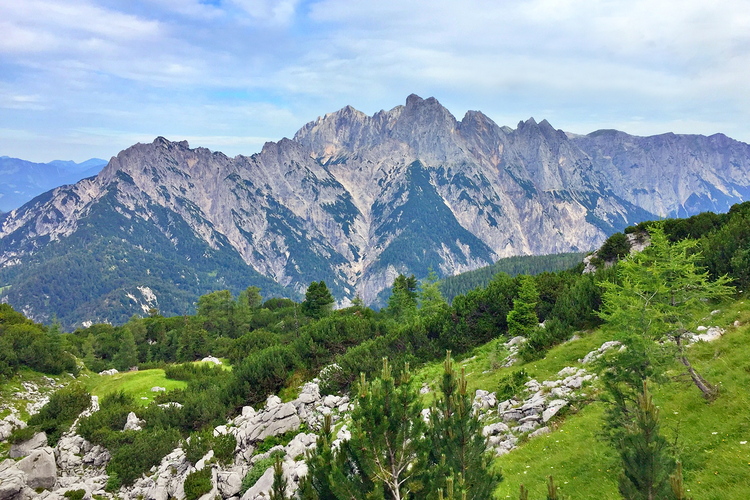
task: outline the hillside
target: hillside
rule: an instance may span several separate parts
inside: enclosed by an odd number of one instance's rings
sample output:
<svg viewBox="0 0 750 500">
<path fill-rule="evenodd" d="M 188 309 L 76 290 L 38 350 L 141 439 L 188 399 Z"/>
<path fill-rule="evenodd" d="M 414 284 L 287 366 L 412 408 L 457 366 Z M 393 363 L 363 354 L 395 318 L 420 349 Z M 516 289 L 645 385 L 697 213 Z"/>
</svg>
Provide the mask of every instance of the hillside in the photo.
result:
<svg viewBox="0 0 750 500">
<path fill-rule="evenodd" d="M 424 278 L 432 268 L 441 278 L 488 265 L 502 257 L 588 251 L 600 245 L 608 235 L 641 221 L 705 210 L 726 211 L 731 204 L 745 200 L 750 186 L 750 146 L 719 134 L 708 137 L 667 134 L 641 138 L 614 131 L 600 131 L 577 137 L 554 128 L 549 122 L 529 119 L 512 128 L 498 126 L 480 112 L 470 111 L 459 121 L 435 99 L 410 95 L 404 104 L 369 116 L 348 106 L 304 125 L 292 138 L 267 143 L 257 155 L 233 157 L 159 137 L 150 144 L 137 144 L 116 155 L 98 176 L 47 192 L 22 207 L 0 216 L 0 298 L 37 320 L 50 322 L 54 315 L 67 327 L 105 320 L 116 323 L 157 306 L 166 315 L 191 313 L 191 303 L 208 290 L 227 288 L 236 294 L 249 285 L 261 287 L 266 296 L 298 297 L 312 281 L 324 280 L 342 307 L 358 296 L 368 305 L 402 273 Z"/>
<path fill-rule="evenodd" d="M 29 456 L 0 470 L 0 478 L 22 497 L 37 487 L 63 492 L 70 485 L 105 497 L 150 498 L 213 495 L 256 499 L 271 486 L 274 456 L 280 460 L 289 494 L 297 487 L 309 490 L 304 471 L 328 466 L 333 440 L 362 439 L 362 407 L 371 392 L 358 385 L 358 375 L 390 377 L 381 359 L 386 356 L 397 373 L 409 364 L 418 367 L 410 384 L 397 386 L 416 401 L 404 422 L 414 422 L 426 406 L 440 418 L 446 349 L 458 360 L 452 373 L 465 373 L 467 386 L 458 393 L 471 412 L 469 428 L 487 437 L 476 442 L 495 458 L 474 467 L 503 470 L 504 480 L 496 486 L 495 498 L 514 498 L 522 483 L 542 497 L 547 476 L 553 475 L 561 491 L 575 498 L 618 498 L 625 457 L 622 444 L 640 436 L 631 401 L 647 385 L 659 410 L 651 416 L 661 429 L 644 435 L 661 439 L 662 466 L 671 475 L 680 460 L 685 487 L 698 498 L 745 498 L 750 481 L 745 450 L 750 424 L 746 414 L 750 362 L 744 347 L 750 338 L 750 308 L 717 273 L 712 280 L 700 270 L 705 267 L 715 273 L 727 268 L 736 284 L 745 289 L 748 279 L 741 264 L 750 205 L 742 203 L 725 214 L 707 214 L 626 228 L 629 234 L 649 230 L 649 246 L 610 267 L 582 275 L 580 269 L 513 278 L 501 272 L 486 286 L 456 297 L 450 305 L 441 297 L 438 282 L 397 278 L 387 308 L 376 312 L 359 304 L 332 312 L 333 297 L 321 281 L 310 287 L 301 305 L 287 299 L 262 300 L 257 288 L 248 288 L 236 297 L 226 290 L 201 296 L 195 316 L 132 318 L 123 326 L 99 324 L 67 334 L 29 321 L 6 305 L 0 305 L 0 340 L 4 346 L 0 367 L 6 383 L 2 434 L 17 444 L 45 430 L 47 439 L 37 437 Z M 606 243 L 616 255 L 626 255 L 624 234 Z M 42 459 L 55 474 L 19 472 Z M 390 405 L 374 405 L 369 418 L 377 420 L 395 410 Z M 445 433 L 429 434 L 418 431 L 437 447 Z M 433 469 L 440 470 L 440 454 L 427 453 Z M 24 361 L 57 377 L 34 375 Z M 654 287 L 643 310 L 638 305 L 647 287 Z M 75 433 L 67 431 L 82 411 Z M 413 467 L 422 467 L 421 455 L 415 454 Z M 27 429 L 17 420 L 30 416 Z M 431 417 L 428 428 L 443 424 Z M 140 370 L 112 374 L 137 365 Z M 356 480 L 351 471 L 341 481 Z M 421 473 L 432 482 L 430 468 Z M 333 428 L 325 438 L 329 419 Z"/>
<path fill-rule="evenodd" d="M 750 340 L 750 303 L 743 299 L 722 304 L 720 313 L 704 318 L 706 325 L 722 328 L 725 333 L 716 341 L 698 343 L 691 348 L 700 370 L 721 386 L 721 395 L 714 403 L 707 404 L 696 388 L 680 376 L 681 370 L 674 366 L 666 380 L 653 386 L 655 400 L 660 409 L 662 427 L 670 443 L 674 443 L 685 468 L 686 483 L 692 497 L 698 499 L 746 498 L 750 493 L 750 456 L 749 451 L 750 421 L 745 410 L 750 402 L 746 389 L 750 383 L 750 357 L 744 347 Z M 553 475 L 562 492 L 573 500 L 621 499 L 617 490 L 618 458 L 601 437 L 605 404 L 598 401 L 600 386 L 595 383 L 587 386 L 584 395 L 553 423 L 552 433 L 523 442 L 518 448 L 496 459 L 497 465 L 502 468 L 505 479 L 497 491 L 496 498 L 517 498 L 519 485 L 524 483 L 530 490 L 529 498 L 545 498 L 547 476 Z M 515 365 L 510 368 L 495 368 L 499 342 L 492 342 L 470 353 L 460 365 L 466 369 L 470 390 L 497 390 L 509 372 L 524 370 L 530 378 L 540 381 L 557 379 L 557 372 L 566 367 L 587 367 L 579 361 L 612 338 L 597 330 L 550 350 L 544 359 Z M 417 376 L 417 381 L 435 385 L 442 366 L 436 363 L 421 370 Z"/>
<path fill-rule="evenodd" d="M 441 291 L 448 302 L 452 301 L 455 296 L 465 294 L 474 289 L 487 287 L 497 273 L 504 273 L 514 277 L 521 274 L 530 275 L 535 275 L 546 272 L 557 272 L 573 268 L 582 262 L 585 253 L 564 253 L 559 254 L 532 256 L 519 256 L 503 258 L 488 266 L 449 277 L 441 280 Z"/>
<path fill-rule="evenodd" d="M 693 386 L 679 376 L 680 370 L 673 368 L 664 381 L 652 386 L 665 434 L 684 464 L 686 486 L 693 498 L 710 499 L 744 498 L 750 494 L 750 471 L 747 448 L 750 425 L 746 410 L 750 400 L 746 390 L 750 381 L 750 358 L 744 346 L 750 341 L 750 305 L 743 299 L 722 304 L 720 311 L 704 318 L 704 325 L 722 328 L 725 332 L 717 341 L 695 344 L 691 349 L 698 368 L 721 386 L 721 394 L 715 402 L 707 404 Z M 544 498 L 547 476 L 553 475 L 561 492 L 576 500 L 619 500 L 616 481 L 619 464 L 616 455 L 601 438 L 604 404 L 598 401 L 601 389 L 597 381 L 585 382 L 577 397 L 548 423 L 551 433 L 531 438 L 522 438 L 512 450 L 495 459 L 495 466 L 502 468 L 505 479 L 496 491 L 495 498 L 516 498 L 520 483 L 530 489 L 530 498 Z M 466 370 L 470 393 L 480 390 L 498 392 L 511 372 L 525 371 L 530 379 L 541 381 L 560 379 L 560 370 L 591 370 L 591 364 L 582 364 L 580 360 L 610 339 L 603 331 L 595 330 L 550 350 L 544 359 L 518 364 L 508 368 L 498 367 L 498 360 L 507 353 L 502 340 L 494 340 L 466 354 L 458 365 Z M 124 389 L 140 396 L 130 380 L 149 378 L 153 369 L 122 376 L 90 376 L 85 385 L 101 396 Z M 436 362 L 425 366 L 415 373 L 415 384 L 435 389 L 439 384 L 442 362 Z M 41 387 L 49 383 L 27 371 L 17 379 L 37 382 Z M 487 415 L 486 426 L 498 420 L 498 412 L 492 407 L 484 411 Z M 3 389 L 4 398 L 21 387 L 16 381 L 16 389 Z M 149 392 L 146 386 L 159 379 L 151 379 L 139 390 Z M 296 402 L 298 393 L 294 392 L 290 399 Z"/>
</svg>

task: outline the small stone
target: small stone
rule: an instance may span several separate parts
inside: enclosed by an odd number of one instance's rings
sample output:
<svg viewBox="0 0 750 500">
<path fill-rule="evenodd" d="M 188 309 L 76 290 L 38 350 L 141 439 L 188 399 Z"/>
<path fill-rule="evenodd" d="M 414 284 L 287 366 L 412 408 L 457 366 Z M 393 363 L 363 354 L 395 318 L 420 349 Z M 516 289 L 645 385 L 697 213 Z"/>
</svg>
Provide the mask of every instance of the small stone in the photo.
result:
<svg viewBox="0 0 750 500">
<path fill-rule="evenodd" d="M 545 426 L 540 428 L 529 434 L 529 438 L 533 438 L 544 435 L 549 434 L 552 432 L 550 428 Z"/>
<path fill-rule="evenodd" d="M 130 412 L 127 417 L 126 423 L 123 430 L 126 431 L 130 430 L 135 431 L 140 431 L 145 423 L 145 421 L 141 420 L 137 416 L 134 412 Z"/>
</svg>

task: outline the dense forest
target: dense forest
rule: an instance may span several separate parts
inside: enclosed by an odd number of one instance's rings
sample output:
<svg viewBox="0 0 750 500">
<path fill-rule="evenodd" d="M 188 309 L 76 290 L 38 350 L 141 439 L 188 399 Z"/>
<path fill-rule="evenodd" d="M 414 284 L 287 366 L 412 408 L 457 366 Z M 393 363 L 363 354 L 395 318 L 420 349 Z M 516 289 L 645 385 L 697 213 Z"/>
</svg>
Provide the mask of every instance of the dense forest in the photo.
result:
<svg viewBox="0 0 750 500">
<path fill-rule="evenodd" d="M 7 379 L 24 365 L 44 373 L 78 372 L 84 365 L 86 370 L 164 368 L 169 378 L 188 381 L 187 388 L 156 397 L 158 403 L 177 402 L 181 407 L 152 405 L 144 410 L 122 393 L 104 399 L 100 411 L 82 421 L 80 431 L 84 437 L 111 450 L 113 458 L 108 467 L 113 489 L 129 484 L 155 464 L 183 438 L 221 424 L 245 405 L 256 405 L 289 386 L 310 380 L 327 367 L 320 391 L 330 394 L 353 389 L 360 375 L 390 380 L 381 360 L 386 357 L 397 374 L 409 371 L 407 367 L 444 358 L 447 350 L 458 356 L 495 338 L 526 337 L 518 355 L 525 360 L 539 359 L 553 346 L 568 339 L 576 331 L 594 328 L 605 322 L 633 325 L 632 319 L 617 316 L 616 297 L 626 296 L 622 265 L 602 266 L 594 273 L 582 274 L 582 263 L 562 271 L 523 274 L 495 273 L 486 285 L 455 295 L 450 303 L 444 298 L 443 285 L 433 273 L 420 283 L 413 275 L 396 278 L 386 307 L 377 312 L 356 302 L 350 307 L 333 310 L 334 300 L 324 281 L 310 283 L 302 303 L 280 298 L 263 299 L 261 289 L 251 286 L 235 296 L 226 289 L 201 296 L 195 315 L 164 317 L 155 309 L 146 318 L 134 317 L 122 325 L 99 324 L 62 334 L 57 326 L 36 325 L 7 305 L 0 305 L 0 374 Z M 680 247 L 679 260 L 709 271 L 706 279 L 745 290 L 750 282 L 750 202 L 733 206 L 727 214 L 704 213 L 690 218 L 642 223 L 624 231 L 654 237 L 654 261 L 658 261 L 658 252 Z M 42 428 L 54 439 L 86 404 L 80 387 L 58 392 L 50 404 L 70 411 L 43 410 L 15 440 L 19 440 Z M 637 384 L 614 378 L 610 392 L 624 401 L 612 422 L 623 422 L 625 412 L 637 413 L 627 401 L 636 401 L 646 418 L 649 406 L 647 389 L 638 392 Z M 138 411 L 149 424 L 142 433 L 126 434 L 119 431 L 130 411 Z M 625 256 L 630 248 L 622 232 L 605 242 L 606 256 Z M 222 439 L 203 434 L 203 446 L 213 446 L 220 461 L 232 457 Z M 184 363 L 211 355 L 227 359 L 233 370 Z M 453 279 L 454 291 L 464 285 Z M 648 378 L 648 367 L 637 380 Z M 563 258 L 579 261 L 579 254 Z M 638 366 L 651 366 L 641 358 Z"/>
</svg>

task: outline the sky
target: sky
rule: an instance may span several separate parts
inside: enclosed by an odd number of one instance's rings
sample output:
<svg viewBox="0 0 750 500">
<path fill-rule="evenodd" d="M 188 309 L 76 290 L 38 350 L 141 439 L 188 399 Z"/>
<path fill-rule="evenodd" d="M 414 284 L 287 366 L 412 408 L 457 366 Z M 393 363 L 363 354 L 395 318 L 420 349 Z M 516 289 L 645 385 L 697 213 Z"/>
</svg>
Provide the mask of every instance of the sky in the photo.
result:
<svg viewBox="0 0 750 500">
<path fill-rule="evenodd" d="M 410 93 L 436 98 L 460 120 L 467 110 L 480 110 L 500 125 L 513 127 L 530 117 L 547 120 L 556 128 L 582 134 L 609 127 L 640 136 L 666 133 L 723 134 L 750 143 L 750 3 L 746 0 L 459 0 L 0 0 L 0 154 L 33 161 L 107 159 L 136 142 L 150 142 L 158 135 L 233 155 L 258 153 L 265 142 L 290 137 L 306 123 L 349 104 L 369 115 L 402 104 Z"/>
</svg>

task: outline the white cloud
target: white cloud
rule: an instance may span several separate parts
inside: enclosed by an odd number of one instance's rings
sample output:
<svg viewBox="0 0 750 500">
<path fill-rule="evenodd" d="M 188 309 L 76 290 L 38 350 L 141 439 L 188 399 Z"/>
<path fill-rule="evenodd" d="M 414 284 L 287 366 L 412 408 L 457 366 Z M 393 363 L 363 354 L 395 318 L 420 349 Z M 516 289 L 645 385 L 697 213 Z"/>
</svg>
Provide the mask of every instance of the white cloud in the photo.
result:
<svg viewBox="0 0 750 500">
<path fill-rule="evenodd" d="M 474 0 L 377 0 L 227 0 L 210 4 L 195 0 L 28 0 L 0 3 L 0 108 L 0 127 L 17 129 L 17 123 L 53 139 L 49 147 L 88 140 L 98 149 L 109 140 L 113 148 L 135 137 L 192 137 L 196 145 L 231 148 L 246 154 L 255 139 L 290 135 L 306 121 L 350 103 L 368 113 L 402 104 L 407 94 L 434 95 L 460 118 L 464 109 L 481 109 L 503 126 L 532 115 L 577 133 L 622 126 L 635 133 L 674 131 L 725 131 L 750 141 L 750 96 L 745 90 L 750 79 L 750 5 L 744 0 L 709 2 L 694 0 L 530 0 L 520 1 Z"/>
<path fill-rule="evenodd" d="M 292 21 L 295 15 L 299 0 L 231 0 L 231 3 L 238 7 L 252 18 L 256 22 L 266 23 L 273 26 L 279 26 L 286 25 Z"/>
</svg>

